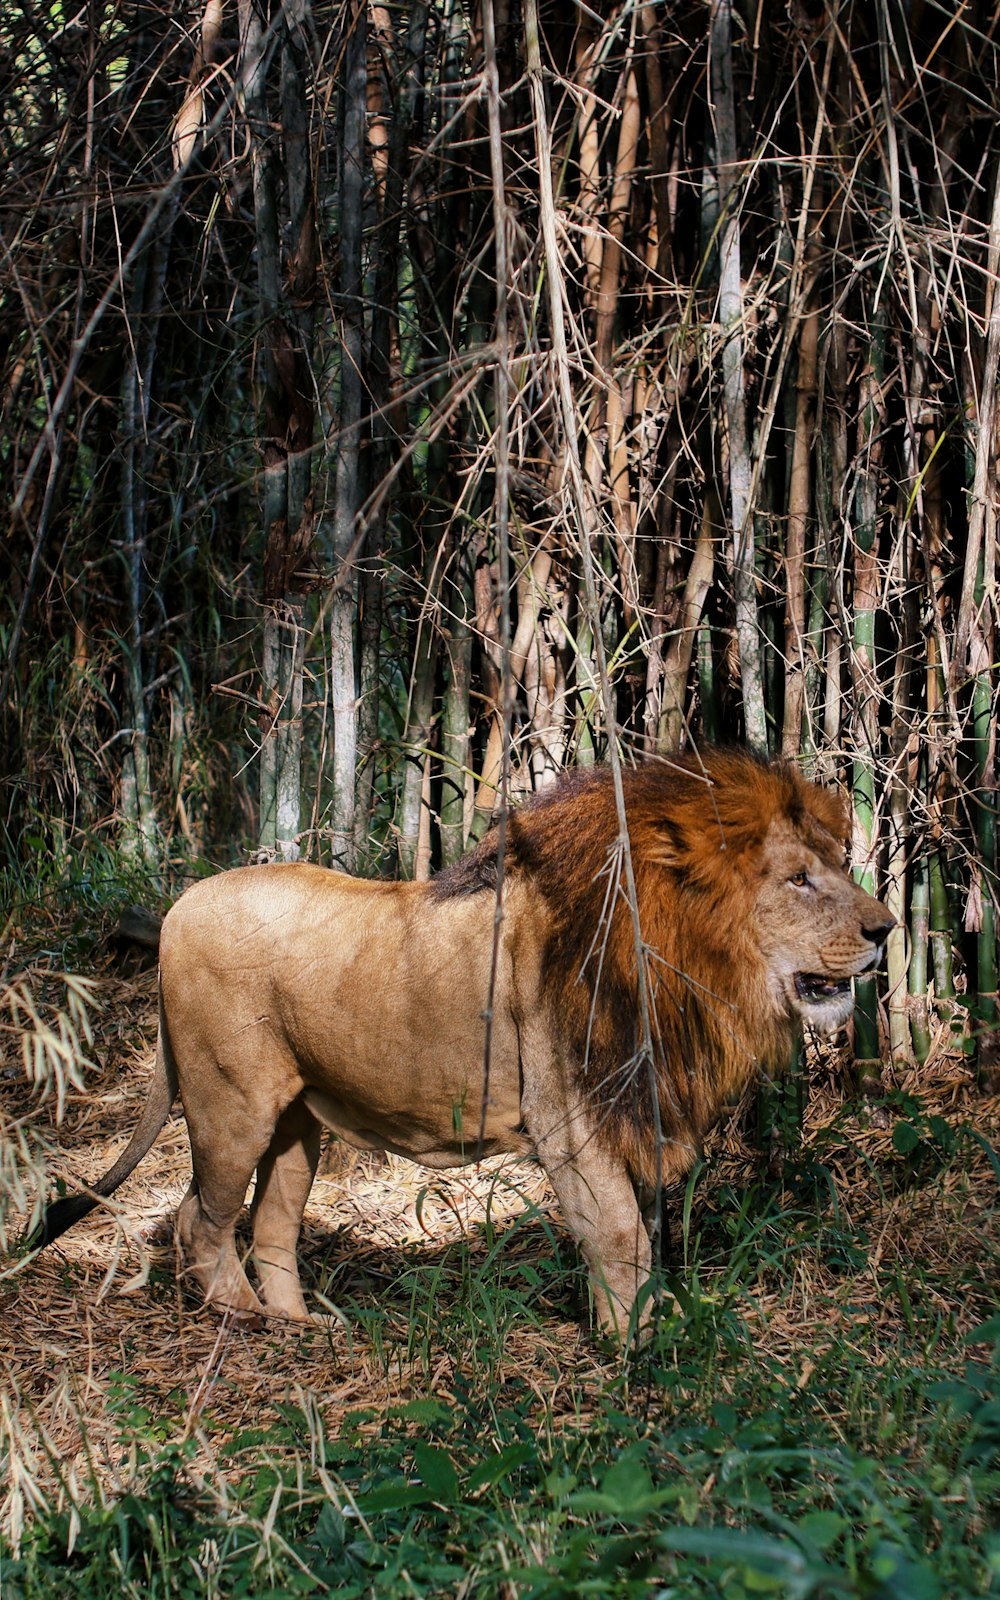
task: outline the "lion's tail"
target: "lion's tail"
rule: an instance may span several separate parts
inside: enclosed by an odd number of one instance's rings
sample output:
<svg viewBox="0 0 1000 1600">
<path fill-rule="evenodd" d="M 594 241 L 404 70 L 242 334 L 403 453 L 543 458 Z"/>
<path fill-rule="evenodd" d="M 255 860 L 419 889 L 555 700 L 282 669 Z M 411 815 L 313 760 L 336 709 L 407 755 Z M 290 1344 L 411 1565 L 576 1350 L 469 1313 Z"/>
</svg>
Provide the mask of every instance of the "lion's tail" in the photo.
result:
<svg viewBox="0 0 1000 1600">
<path fill-rule="evenodd" d="M 159 1021 L 155 1068 L 147 1100 L 140 1120 L 128 1144 L 109 1171 L 92 1185 L 89 1193 L 65 1197 L 50 1204 L 37 1228 L 23 1240 L 27 1251 L 39 1250 L 51 1243 L 98 1205 L 100 1198 L 110 1196 L 132 1172 L 152 1146 L 165 1124 L 177 1095 L 178 1077 L 165 1019 L 162 994 L 159 1001 Z"/>
</svg>

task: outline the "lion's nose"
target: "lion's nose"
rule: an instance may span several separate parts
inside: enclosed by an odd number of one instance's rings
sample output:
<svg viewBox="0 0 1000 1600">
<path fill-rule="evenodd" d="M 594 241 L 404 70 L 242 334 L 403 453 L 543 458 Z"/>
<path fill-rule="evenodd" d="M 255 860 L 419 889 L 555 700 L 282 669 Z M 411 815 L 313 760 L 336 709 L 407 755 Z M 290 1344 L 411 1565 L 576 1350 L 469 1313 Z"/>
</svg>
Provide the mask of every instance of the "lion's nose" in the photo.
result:
<svg viewBox="0 0 1000 1600">
<path fill-rule="evenodd" d="M 863 925 L 862 930 L 864 937 L 874 944 L 879 945 L 885 943 L 888 935 L 896 925 L 895 918 L 887 917 L 886 919 L 869 926 Z"/>
</svg>

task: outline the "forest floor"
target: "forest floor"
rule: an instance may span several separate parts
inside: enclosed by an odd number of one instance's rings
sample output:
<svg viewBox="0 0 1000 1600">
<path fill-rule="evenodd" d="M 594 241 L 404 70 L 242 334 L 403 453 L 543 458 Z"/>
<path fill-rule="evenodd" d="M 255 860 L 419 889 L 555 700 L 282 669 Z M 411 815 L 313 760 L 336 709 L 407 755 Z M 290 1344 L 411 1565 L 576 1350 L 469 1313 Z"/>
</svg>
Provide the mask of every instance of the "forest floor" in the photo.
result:
<svg viewBox="0 0 1000 1600">
<path fill-rule="evenodd" d="M 309 1202 L 302 1246 L 305 1285 L 332 1309 L 324 1326 L 244 1328 L 200 1307 L 179 1281 L 170 1219 L 191 1174 L 185 1124 L 178 1115 L 116 1199 L 31 1262 L 8 1261 L 0 1286 L 0 1371 L 3 1387 L 1 1498 L 12 1596 L 44 1593 L 49 1570 L 68 1571 L 127 1503 L 150 1507 L 159 1475 L 192 1497 L 193 1554 L 170 1532 L 173 1571 L 200 1574 L 194 1593 L 258 1593 L 235 1585 L 235 1571 L 270 1571 L 271 1593 L 324 1591 L 364 1594 L 373 1564 L 385 1592 L 413 1593 L 564 1595 L 590 1592 L 607 1540 L 634 1534 L 593 1593 L 641 1593 L 633 1502 L 647 1500 L 643 1549 L 672 1572 L 686 1548 L 710 1582 L 713 1561 L 730 1562 L 732 1595 L 757 1592 L 877 1594 L 879 1550 L 893 1596 L 978 1593 L 1000 1578 L 1000 1539 L 961 1458 L 970 1425 L 1000 1446 L 1000 1400 L 997 1396 L 1000 1100 L 979 1093 L 969 1064 L 940 1039 L 928 1065 L 896 1073 L 886 1105 L 875 1113 L 848 1100 L 836 1051 L 814 1057 L 804 1143 L 778 1179 L 765 1176 L 736 1119 L 717 1134 L 699 1182 L 669 1199 L 679 1314 L 664 1321 L 649 1351 L 626 1367 L 588 1332 L 582 1276 L 540 1168 L 497 1161 L 442 1177 L 402 1161 L 327 1149 Z M 153 1060 L 155 970 L 130 971 L 106 953 L 96 963 L 95 1035 L 85 1089 L 71 1089 L 57 1129 L 52 1174 L 93 1179 L 108 1167 L 137 1120 Z M 792 1526 L 786 1463 L 775 1480 L 756 1433 L 765 1414 L 768 1450 L 841 1449 L 856 1463 L 901 1459 L 919 1480 L 934 1454 L 937 1500 L 962 1512 L 952 1586 L 937 1590 L 941 1506 L 920 1515 L 926 1555 L 902 1545 L 887 1509 L 865 1534 L 831 1486 L 798 1507 L 813 1532 L 794 1547 L 833 1587 L 782 1572 L 777 1518 Z M 487 1501 L 513 1519 L 463 1560 L 434 1529 L 430 1502 L 480 1517 Z M 34 1098 L 11 1030 L 0 1066 L 5 1117 L 24 1118 Z M 665 1504 L 656 1463 L 684 1461 L 675 1431 L 698 1420 L 702 1466 L 684 1465 Z M 553 1509 L 538 1522 L 511 1508 L 533 1467 Z M 247 1540 L 204 1553 L 212 1517 L 255 1533 Z M 149 1560 L 157 1541 L 146 1529 L 117 1562 Z M 414 1579 L 429 1537 L 441 1572 Z M 716 1484 L 735 1472 L 744 1490 L 717 1503 Z M 275 1588 L 278 1557 L 302 1582 Z M 732 1529 L 759 1543 L 728 1549 Z M 42 1124 L 54 1118 L 53 1098 L 37 1112 Z M 149 1592 L 187 1593 L 181 1581 Z"/>
</svg>

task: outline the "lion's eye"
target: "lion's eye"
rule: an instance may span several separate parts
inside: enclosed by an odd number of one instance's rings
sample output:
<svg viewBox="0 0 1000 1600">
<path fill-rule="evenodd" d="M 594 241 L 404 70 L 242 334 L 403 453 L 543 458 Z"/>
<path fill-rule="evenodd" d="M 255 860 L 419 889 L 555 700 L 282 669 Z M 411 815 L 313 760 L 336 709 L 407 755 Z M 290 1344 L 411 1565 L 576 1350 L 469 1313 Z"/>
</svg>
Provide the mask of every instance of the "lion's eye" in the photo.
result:
<svg viewBox="0 0 1000 1600">
<path fill-rule="evenodd" d="M 809 886 L 810 881 L 807 872 L 801 869 L 790 877 L 789 881 L 792 885 L 800 888 Z"/>
</svg>

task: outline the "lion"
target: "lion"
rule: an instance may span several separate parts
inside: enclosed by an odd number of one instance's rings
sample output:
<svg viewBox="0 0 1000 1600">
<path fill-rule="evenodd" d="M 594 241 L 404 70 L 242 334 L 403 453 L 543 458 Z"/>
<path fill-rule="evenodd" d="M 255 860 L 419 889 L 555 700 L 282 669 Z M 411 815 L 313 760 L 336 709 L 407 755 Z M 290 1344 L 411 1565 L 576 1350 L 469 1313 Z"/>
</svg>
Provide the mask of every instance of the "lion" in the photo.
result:
<svg viewBox="0 0 1000 1600">
<path fill-rule="evenodd" d="M 781 1070 L 804 1023 L 834 1031 L 852 1014 L 851 979 L 874 968 L 894 919 L 843 870 L 848 813 L 842 798 L 805 780 L 793 767 L 737 751 L 719 751 L 625 771 L 622 780 L 642 944 L 646 1005 L 642 1004 L 634 920 L 627 900 L 613 780 L 606 769 L 578 770 L 513 811 L 507 821 L 497 937 L 497 833 L 428 883 L 365 881 L 303 862 L 229 869 L 188 889 L 164 918 L 160 944 L 158 1043 L 149 1100 L 128 1146 L 92 1191 L 51 1204 L 31 1245 L 46 1245 L 116 1189 L 149 1151 L 179 1094 L 190 1134 L 193 1179 L 176 1217 L 181 1255 L 208 1303 L 240 1315 L 308 1319 L 295 1252 L 325 1127 L 357 1148 L 395 1152 L 431 1167 L 448 1168 L 502 1152 L 540 1160 L 589 1269 L 594 1311 L 602 1328 L 626 1338 L 651 1271 L 655 1195 L 689 1171 L 707 1131 L 760 1073 Z M 252 1285 L 237 1250 L 234 1229 L 254 1173 Z M 484 1019 L 492 1022 L 485 1077 Z"/>
</svg>

